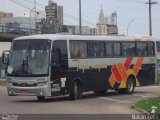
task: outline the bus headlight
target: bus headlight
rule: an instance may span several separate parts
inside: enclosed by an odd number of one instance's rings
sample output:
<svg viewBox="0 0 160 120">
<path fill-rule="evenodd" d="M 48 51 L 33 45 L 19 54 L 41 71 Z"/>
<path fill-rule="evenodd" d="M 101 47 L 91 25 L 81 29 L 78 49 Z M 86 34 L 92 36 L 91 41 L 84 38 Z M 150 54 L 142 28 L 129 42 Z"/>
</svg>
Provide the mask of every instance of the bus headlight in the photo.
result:
<svg viewBox="0 0 160 120">
<path fill-rule="evenodd" d="M 10 86 L 12 86 L 12 82 L 11 81 L 7 81 L 7 85 Z"/>
<path fill-rule="evenodd" d="M 38 83 L 38 86 L 43 86 L 47 85 L 47 82 L 42 82 Z"/>
</svg>

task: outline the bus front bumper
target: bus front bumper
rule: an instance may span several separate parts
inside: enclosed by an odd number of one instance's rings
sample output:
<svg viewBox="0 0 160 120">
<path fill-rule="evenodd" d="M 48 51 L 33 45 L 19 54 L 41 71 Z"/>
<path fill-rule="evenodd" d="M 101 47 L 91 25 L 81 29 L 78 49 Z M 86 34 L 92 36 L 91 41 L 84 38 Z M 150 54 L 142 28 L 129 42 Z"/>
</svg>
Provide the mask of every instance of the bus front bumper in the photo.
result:
<svg viewBox="0 0 160 120">
<path fill-rule="evenodd" d="M 11 86 L 13 87 L 9 86 L 11 87 L 7 87 L 8 95 L 11 96 L 51 96 L 51 94 L 48 89 L 48 86 L 38 87 L 15 87 Z"/>
</svg>

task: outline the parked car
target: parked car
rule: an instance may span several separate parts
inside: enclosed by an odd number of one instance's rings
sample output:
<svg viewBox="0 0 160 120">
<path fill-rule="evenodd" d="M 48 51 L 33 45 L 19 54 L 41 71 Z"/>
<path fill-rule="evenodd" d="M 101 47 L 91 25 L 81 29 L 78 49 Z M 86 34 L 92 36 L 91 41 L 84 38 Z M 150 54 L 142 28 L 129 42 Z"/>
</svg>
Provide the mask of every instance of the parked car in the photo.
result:
<svg viewBox="0 0 160 120">
<path fill-rule="evenodd" d="M 26 35 L 26 32 L 19 28 L 12 28 L 14 29 L 10 29 L 9 32 L 10 33 L 20 35 Z"/>
</svg>

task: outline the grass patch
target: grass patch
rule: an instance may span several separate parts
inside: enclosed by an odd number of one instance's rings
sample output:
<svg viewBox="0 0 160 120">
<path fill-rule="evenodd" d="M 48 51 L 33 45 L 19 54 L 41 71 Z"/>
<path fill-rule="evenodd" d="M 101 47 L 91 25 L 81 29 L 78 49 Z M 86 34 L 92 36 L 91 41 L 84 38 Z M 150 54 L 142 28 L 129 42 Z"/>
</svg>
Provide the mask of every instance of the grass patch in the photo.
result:
<svg viewBox="0 0 160 120">
<path fill-rule="evenodd" d="M 158 73 L 157 76 L 157 83 L 160 84 L 160 73 Z"/>
<path fill-rule="evenodd" d="M 157 84 L 160 84 L 160 70 L 159 72 L 160 67 L 159 69 L 160 63 L 160 59 L 158 59 L 157 62 L 157 68 L 158 66 L 157 73 Z"/>
<path fill-rule="evenodd" d="M 6 86 L 6 80 L 0 80 L 0 86 Z"/>
<path fill-rule="evenodd" d="M 139 102 L 135 103 L 135 106 L 148 112 L 151 113 L 152 109 L 152 108 L 150 107 L 155 106 L 157 107 L 155 115 L 156 114 L 160 114 L 160 97 L 152 97 L 154 98 L 149 98 L 144 100 L 138 101 Z"/>
</svg>

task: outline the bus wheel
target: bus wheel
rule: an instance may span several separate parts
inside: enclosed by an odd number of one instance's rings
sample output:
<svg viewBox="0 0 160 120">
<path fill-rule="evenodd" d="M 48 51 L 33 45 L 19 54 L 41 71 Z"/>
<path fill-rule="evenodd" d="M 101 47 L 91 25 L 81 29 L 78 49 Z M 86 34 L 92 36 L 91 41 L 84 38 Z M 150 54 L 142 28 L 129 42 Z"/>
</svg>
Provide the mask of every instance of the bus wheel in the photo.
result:
<svg viewBox="0 0 160 120">
<path fill-rule="evenodd" d="M 106 90 L 102 90 L 98 91 L 94 91 L 95 94 L 104 94 L 108 91 Z"/>
<path fill-rule="evenodd" d="M 82 97 L 82 86 L 80 84 L 80 82 L 79 84 L 76 80 L 71 86 L 70 98 L 73 100 L 77 100 L 77 99 Z"/>
<path fill-rule="evenodd" d="M 45 101 L 45 96 L 37 96 L 38 101 L 42 102 Z"/>
<path fill-rule="evenodd" d="M 135 82 L 134 78 L 130 77 L 129 78 L 127 81 L 126 88 L 126 92 L 129 94 L 133 94 L 135 89 Z"/>
<path fill-rule="evenodd" d="M 135 82 L 134 78 L 130 77 L 129 76 L 129 80 L 128 78 L 126 85 L 126 88 L 120 89 L 119 88 L 118 92 L 124 94 L 125 93 L 129 94 L 133 94 L 135 89 Z"/>
</svg>

